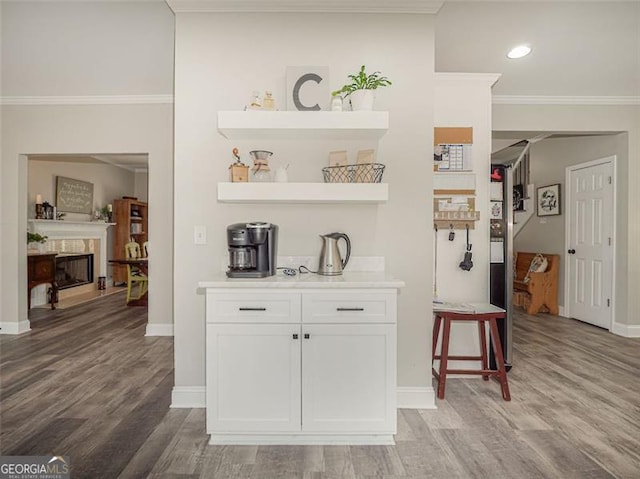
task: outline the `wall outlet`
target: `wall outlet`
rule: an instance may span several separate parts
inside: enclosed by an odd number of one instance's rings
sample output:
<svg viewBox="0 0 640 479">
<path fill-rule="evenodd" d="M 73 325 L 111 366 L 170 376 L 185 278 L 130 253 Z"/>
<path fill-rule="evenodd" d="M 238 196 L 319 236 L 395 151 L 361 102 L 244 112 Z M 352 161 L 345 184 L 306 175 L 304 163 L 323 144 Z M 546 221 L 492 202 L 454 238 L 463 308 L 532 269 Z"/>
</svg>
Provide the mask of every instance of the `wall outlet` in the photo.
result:
<svg viewBox="0 0 640 479">
<path fill-rule="evenodd" d="M 201 244 L 203 245 L 207 243 L 206 233 L 206 226 L 202 225 L 195 225 L 194 228 L 194 244 Z"/>
</svg>

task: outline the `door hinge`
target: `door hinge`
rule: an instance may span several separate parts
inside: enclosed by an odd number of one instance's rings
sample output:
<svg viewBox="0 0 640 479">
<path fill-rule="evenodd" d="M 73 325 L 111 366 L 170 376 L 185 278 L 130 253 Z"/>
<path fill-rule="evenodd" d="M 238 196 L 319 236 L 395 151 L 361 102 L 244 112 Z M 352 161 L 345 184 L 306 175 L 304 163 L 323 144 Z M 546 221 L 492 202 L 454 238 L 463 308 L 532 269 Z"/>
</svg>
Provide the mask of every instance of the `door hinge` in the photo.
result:
<svg viewBox="0 0 640 479">
<path fill-rule="evenodd" d="M 610 300 L 611 299 L 607 298 L 607 307 L 610 307 Z"/>
<path fill-rule="evenodd" d="M 608 179 L 608 184 L 612 184 L 612 176 L 609 176 Z"/>
<path fill-rule="evenodd" d="M 610 237 L 608 237 L 608 245 L 611 246 L 612 244 L 612 238 Z"/>
</svg>

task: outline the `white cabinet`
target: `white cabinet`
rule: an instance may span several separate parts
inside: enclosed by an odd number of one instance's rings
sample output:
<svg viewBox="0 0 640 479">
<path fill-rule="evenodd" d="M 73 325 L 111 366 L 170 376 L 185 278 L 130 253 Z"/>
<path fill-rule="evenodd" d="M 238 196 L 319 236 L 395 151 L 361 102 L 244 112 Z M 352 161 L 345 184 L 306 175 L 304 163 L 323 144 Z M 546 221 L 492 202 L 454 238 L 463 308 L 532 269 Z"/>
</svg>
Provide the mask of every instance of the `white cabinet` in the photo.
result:
<svg viewBox="0 0 640 479">
<path fill-rule="evenodd" d="M 213 444 L 272 443 L 344 443 L 359 444 L 392 443 L 396 428 L 396 290 L 390 289 L 374 295 L 357 291 L 332 291 L 268 292 L 242 293 L 209 291 L 207 295 L 207 374 L 207 429 Z"/>
<path fill-rule="evenodd" d="M 211 432 L 218 431 L 248 431 L 255 432 L 298 431 L 300 427 L 300 369 L 301 365 L 299 332 L 301 327 L 296 324 L 207 324 L 207 430 Z"/>
<path fill-rule="evenodd" d="M 302 367 L 303 374 L 302 389 L 302 430 L 310 432 L 380 432 L 395 433 L 396 425 L 395 387 L 396 369 L 396 326 L 392 324 L 305 324 L 303 328 Z"/>
</svg>

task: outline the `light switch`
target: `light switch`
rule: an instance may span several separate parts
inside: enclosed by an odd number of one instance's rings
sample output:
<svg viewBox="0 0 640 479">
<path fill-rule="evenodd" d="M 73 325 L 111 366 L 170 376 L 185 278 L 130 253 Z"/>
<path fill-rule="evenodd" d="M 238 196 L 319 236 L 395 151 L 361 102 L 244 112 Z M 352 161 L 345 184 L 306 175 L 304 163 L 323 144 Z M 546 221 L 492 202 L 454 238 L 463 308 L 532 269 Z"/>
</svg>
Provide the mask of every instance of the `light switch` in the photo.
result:
<svg viewBox="0 0 640 479">
<path fill-rule="evenodd" d="M 206 226 L 202 225 L 195 225 L 194 228 L 194 244 L 206 244 L 207 241 L 206 236 Z"/>
</svg>

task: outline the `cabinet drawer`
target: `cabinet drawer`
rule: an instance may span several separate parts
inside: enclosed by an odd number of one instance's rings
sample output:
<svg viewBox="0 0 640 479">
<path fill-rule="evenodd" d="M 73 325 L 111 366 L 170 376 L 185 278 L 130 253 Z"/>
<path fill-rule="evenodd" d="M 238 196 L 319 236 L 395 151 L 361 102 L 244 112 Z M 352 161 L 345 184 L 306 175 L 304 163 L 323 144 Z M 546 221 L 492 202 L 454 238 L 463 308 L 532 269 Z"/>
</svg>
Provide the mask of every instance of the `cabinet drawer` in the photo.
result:
<svg viewBox="0 0 640 479">
<path fill-rule="evenodd" d="M 208 323 L 220 322 L 227 323 L 243 322 L 248 323 L 276 323 L 299 322 L 301 306 L 300 295 L 295 293 L 236 293 L 229 294 L 213 293 L 208 293 L 206 317 Z"/>
<path fill-rule="evenodd" d="M 302 303 L 302 322 L 307 323 L 396 323 L 396 295 L 395 290 L 391 292 L 373 293 L 352 292 L 346 291 L 326 293 L 304 293 Z"/>
</svg>

